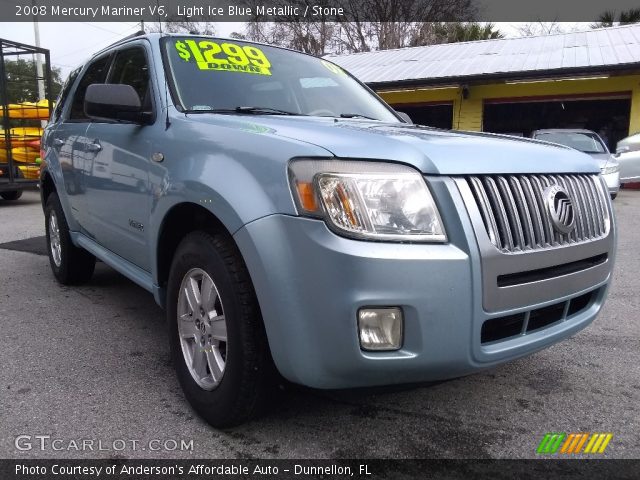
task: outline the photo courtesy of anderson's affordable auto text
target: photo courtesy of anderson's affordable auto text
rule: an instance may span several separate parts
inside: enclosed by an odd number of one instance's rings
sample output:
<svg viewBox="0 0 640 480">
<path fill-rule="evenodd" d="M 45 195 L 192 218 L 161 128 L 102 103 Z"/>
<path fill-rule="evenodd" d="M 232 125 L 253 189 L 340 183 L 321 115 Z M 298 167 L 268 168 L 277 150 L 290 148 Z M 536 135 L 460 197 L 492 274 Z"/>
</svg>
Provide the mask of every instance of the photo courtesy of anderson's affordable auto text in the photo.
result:
<svg viewBox="0 0 640 480">
<path fill-rule="evenodd" d="M 637 1 L 411 0 L 0 0 L 0 479 L 383 479 L 639 478 L 640 456 L 640 11 Z"/>
</svg>

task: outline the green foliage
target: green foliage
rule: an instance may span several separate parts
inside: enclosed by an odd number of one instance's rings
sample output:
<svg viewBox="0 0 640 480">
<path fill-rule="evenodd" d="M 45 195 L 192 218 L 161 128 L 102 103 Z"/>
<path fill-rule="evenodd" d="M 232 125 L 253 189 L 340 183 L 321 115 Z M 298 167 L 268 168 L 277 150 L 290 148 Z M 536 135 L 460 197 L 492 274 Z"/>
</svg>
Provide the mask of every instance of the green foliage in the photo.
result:
<svg viewBox="0 0 640 480">
<path fill-rule="evenodd" d="M 631 9 L 626 11 L 621 11 L 619 18 L 619 23 L 622 25 L 636 23 L 640 23 L 640 8 Z"/>
<path fill-rule="evenodd" d="M 597 22 L 590 24 L 591 28 L 596 28 L 611 27 L 617 25 L 624 25 L 636 23 L 640 23 L 640 8 L 634 8 L 628 10 L 622 11 L 618 14 L 613 10 L 609 10 L 605 11 L 599 15 Z"/>
<path fill-rule="evenodd" d="M 27 101 L 32 102 L 38 100 L 38 88 L 35 61 L 22 59 L 12 60 L 5 59 L 5 78 L 0 80 L 6 82 L 7 92 L 7 99 L 6 103 L 18 103 Z M 58 96 L 62 85 L 61 73 L 59 68 L 54 67 L 51 72 L 51 98 L 54 99 Z M 0 103 L 5 103 L 2 97 L 2 92 L 0 89 Z"/>
<path fill-rule="evenodd" d="M 437 36 L 441 39 L 439 43 L 446 43 L 463 42 L 503 38 L 505 36 L 491 23 L 467 22 L 441 22 L 436 29 Z"/>
</svg>

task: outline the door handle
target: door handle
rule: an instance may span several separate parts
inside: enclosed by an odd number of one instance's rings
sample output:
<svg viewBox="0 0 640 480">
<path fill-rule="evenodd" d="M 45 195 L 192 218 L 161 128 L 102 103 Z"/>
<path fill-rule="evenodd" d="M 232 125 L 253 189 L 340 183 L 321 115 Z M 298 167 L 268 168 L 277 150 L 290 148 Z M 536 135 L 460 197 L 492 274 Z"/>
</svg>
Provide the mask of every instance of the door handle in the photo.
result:
<svg viewBox="0 0 640 480">
<path fill-rule="evenodd" d="M 61 139 L 57 138 L 54 138 L 52 143 L 53 145 L 53 147 L 58 148 L 63 146 L 65 142 Z"/>
<path fill-rule="evenodd" d="M 98 140 L 93 141 L 95 142 L 89 143 L 86 146 L 87 151 L 92 152 L 98 152 L 102 150 L 102 147 Z"/>
</svg>

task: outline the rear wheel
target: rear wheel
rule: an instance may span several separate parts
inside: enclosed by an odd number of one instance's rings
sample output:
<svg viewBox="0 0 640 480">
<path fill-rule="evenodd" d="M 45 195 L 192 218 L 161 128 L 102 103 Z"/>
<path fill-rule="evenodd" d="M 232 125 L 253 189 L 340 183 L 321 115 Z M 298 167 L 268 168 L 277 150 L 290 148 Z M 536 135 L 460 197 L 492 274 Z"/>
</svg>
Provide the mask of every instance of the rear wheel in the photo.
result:
<svg viewBox="0 0 640 480">
<path fill-rule="evenodd" d="M 236 246 L 227 234 L 194 232 L 185 237 L 179 246 L 174 257 L 169 277 L 167 304 L 171 351 L 178 378 L 188 400 L 197 413 L 214 427 L 227 427 L 242 423 L 260 414 L 265 408 L 273 382 L 274 370 L 254 290 L 245 265 Z"/>
<path fill-rule="evenodd" d="M 0 197 L 1 197 L 5 200 L 10 201 L 17 200 L 21 197 L 23 192 L 21 191 L 6 191 L 0 193 Z"/>
<path fill-rule="evenodd" d="M 57 194 L 52 192 L 48 197 L 45 209 L 45 224 L 49 258 L 53 274 L 60 283 L 67 285 L 85 283 L 90 279 L 94 271 L 96 258 L 85 250 L 74 246 L 71 240 L 68 225 Z"/>
</svg>

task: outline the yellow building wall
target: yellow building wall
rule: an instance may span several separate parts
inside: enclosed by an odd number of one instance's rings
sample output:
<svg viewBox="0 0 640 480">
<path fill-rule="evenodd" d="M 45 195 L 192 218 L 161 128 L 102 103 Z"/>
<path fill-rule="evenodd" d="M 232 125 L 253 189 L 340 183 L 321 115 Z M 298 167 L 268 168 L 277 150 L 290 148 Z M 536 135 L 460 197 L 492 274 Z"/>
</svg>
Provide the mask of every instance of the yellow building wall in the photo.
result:
<svg viewBox="0 0 640 480">
<path fill-rule="evenodd" d="M 640 75 L 628 75 L 603 78 L 533 81 L 526 83 L 499 83 L 480 85 L 472 85 L 468 87 L 468 95 L 466 99 L 462 99 L 462 89 L 458 87 L 413 88 L 382 91 L 377 92 L 389 103 L 395 105 L 449 101 L 453 103 L 453 129 L 482 131 L 483 102 L 490 99 L 546 96 L 553 96 L 623 92 L 632 92 L 629 133 L 634 133 L 640 131 Z"/>
<path fill-rule="evenodd" d="M 631 111 L 629 133 L 631 134 L 640 133 L 640 81 L 636 81 L 634 88 L 632 92 Z"/>
<path fill-rule="evenodd" d="M 483 109 L 483 100 L 473 98 L 461 99 L 459 98 L 454 101 L 453 109 L 454 113 L 453 118 L 453 128 L 461 130 L 482 131 Z"/>
</svg>

